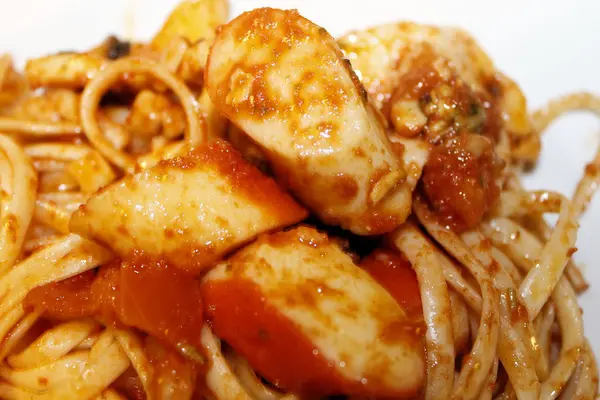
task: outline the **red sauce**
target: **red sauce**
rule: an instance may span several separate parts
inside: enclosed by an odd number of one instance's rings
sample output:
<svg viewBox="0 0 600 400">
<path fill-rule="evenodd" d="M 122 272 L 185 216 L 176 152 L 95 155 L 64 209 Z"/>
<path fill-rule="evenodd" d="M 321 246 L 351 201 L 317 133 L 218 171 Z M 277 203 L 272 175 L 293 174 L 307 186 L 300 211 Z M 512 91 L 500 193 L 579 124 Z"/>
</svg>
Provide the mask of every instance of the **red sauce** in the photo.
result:
<svg viewBox="0 0 600 400">
<path fill-rule="evenodd" d="M 91 294 L 91 285 L 95 278 L 95 272 L 90 270 L 59 282 L 53 282 L 46 285 L 34 288 L 28 293 L 24 301 L 24 306 L 34 308 L 41 307 L 45 309 L 45 314 L 48 318 L 60 320 L 65 320 L 77 318 L 90 315 L 95 311 L 96 304 Z"/>
<path fill-rule="evenodd" d="M 525 323 L 529 322 L 529 317 L 526 309 L 523 305 L 519 304 L 515 307 L 511 308 L 510 314 L 511 322 L 514 324 Z"/>
<path fill-rule="evenodd" d="M 302 334 L 296 326 L 267 302 L 256 285 L 240 277 L 222 281 L 210 281 L 202 285 L 203 298 L 207 306 L 206 311 L 215 333 L 246 358 L 255 370 L 273 384 L 283 390 L 314 396 L 320 396 L 342 394 L 386 398 L 384 397 L 403 398 L 407 394 L 394 392 L 371 381 L 364 385 L 359 382 L 347 380 L 336 371 L 335 367 L 322 357 L 308 338 Z"/>
<path fill-rule="evenodd" d="M 467 230 L 477 226 L 499 197 L 500 189 L 496 181 L 500 174 L 503 167 L 502 163 L 496 158 L 491 142 L 477 155 L 469 149 L 469 141 L 472 135 L 464 134 L 432 149 L 429 160 L 424 169 L 422 178 L 423 188 L 432 208 L 444 223 L 459 231 Z M 480 136 L 477 140 L 484 140 Z"/>
<path fill-rule="evenodd" d="M 182 342 L 200 347 L 200 332 L 203 322 L 199 281 L 175 268 L 160 262 L 123 262 L 121 266 L 120 277 L 121 288 L 120 292 L 121 300 L 118 304 L 117 313 L 120 320 L 127 325 L 136 327 L 169 343 L 175 344 Z"/>
<path fill-rule="evenodd" d="M 108 265 L 99 268 L 95 279 L 91 287 L 92 296 L 96 302 L 95 309 L 91 315 L 96 316 L 106 324 L 116 325 L 119 321 L 116 312 L 120 299 L 120 262 L 116 261 Z"/>
<path fill-rule="evenodd" d="M 407 313 L 409 318 L 423 320 L 422 305 L 419 287 L 416 275 L 407 259 L 400 253 L 392 250 L 382 249 L 378 249 L 369 255 L 360 263 L 360 267 L 369 273 L 379 284 L 385 288 L 396 301 Z"/>
<path fill-rule="evenodd" d="M 199 282 L 176 268 L 160 262 L 149 262 L 139 260 L 133 263 L 127 262 L 101 267 L 96 275 L 90 271 L 72 278 L 39 287 L 29 292 L 25 299 L 25 307 L 44 307 L 48 316 L 61 319 L 94 316 L 108 324 L 123 325 L 137 328 L 174 346 L 183 342 L 200 348 L 200 332 L 203 322 L 203 316 Z"/>
</svg>

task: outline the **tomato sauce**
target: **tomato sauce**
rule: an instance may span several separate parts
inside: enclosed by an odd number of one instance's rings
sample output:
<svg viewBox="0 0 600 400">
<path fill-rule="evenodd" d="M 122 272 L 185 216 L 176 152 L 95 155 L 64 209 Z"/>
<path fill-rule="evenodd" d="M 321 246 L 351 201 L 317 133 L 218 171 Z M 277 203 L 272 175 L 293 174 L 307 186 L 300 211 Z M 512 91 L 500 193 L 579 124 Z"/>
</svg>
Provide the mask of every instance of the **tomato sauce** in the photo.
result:
<svg viewBox="0 0 600 400">
<path fill-rule="evenodd" d="M 199 282 L 192 277 L 164 263 L 138 260 L 134 262 L 113 263 L 99 268 L 98 272 L 89 271 L 63 281 L 51 283 L 31 290 L 26 297 L 24 303 L 26 307 L 44 307 L 47 317 L 61 319 L 95 316 L 107 324 L 134 327 L 156 337 L 173 346 L 183 342 L 200 348 L 200 332 L 203 322 L 203 316 Z"/>
<path fill-rule="evenodd" d="M 91 315 L 95 311 L 96 305 L 91 293 L 91 286 L 95 278 L 95 272 L 90 270 L 59 282 L 54 282 L 32 289 L 25 298 L 24 303 L 24 307 L 36 308 L 40 307 L 45 310 L 45 314 L 49 319 L 63 320 L 67 320 Z"/>
<path fill-rule="evenodd" d="M 422 179 L 422 186 L 433 210 L 444 223 L 459 232 L 477 227 L 484 216 L 491 208 L 499 196 L 500 190 L 497 181 L 503 167 L 502 163 L 496 158 L 492 144 L 488 144 L 479 154 L 469 149 L 469 141 L 473 139 L 470 134 L 464 134 L 432 149 L 429 160 L 424 169 Z M 480 140 L 485 138 L 476 138 Z"/>
<path fill-rule="evenodd" d="M 121 323 L 118 318 L 117 313 L 118 304 L 120 303 L 120 288 L 121 284 L 120 279 L 120 262 L 116 261 L 98 269 L 96 277 L 91 287 L 92 295 L 96 302 L 92 314 L 108 325 L 116 326 Z"/>
<path fill-rule="evenodd" d="M 311 342 L 290 322 L 273 307 L 268 305 L 255 285 L 240 278 L 221 282 L 209 282 L 202 286 L 202 294 L 206 303 L 207 315 L 215 333 L 243 355 L 258 372 L 278 388 L 300 393 L 323 394 L 343 394 L 343 379 L 318 353 Z"/>
<path fill-rule="evenodd" d="M 136 327 L 171 344 L 186 343 L 200 347 L 200 333 L 203 323 L 202 306 L 199 281 L 175 268 L 160 262 L 141 262 L 125 262 L 121 264 L 121 288 L 120 292 L 121 300 L 118 304 L 117 313 L 120 320 L 127 325 Z"/>
</svg>

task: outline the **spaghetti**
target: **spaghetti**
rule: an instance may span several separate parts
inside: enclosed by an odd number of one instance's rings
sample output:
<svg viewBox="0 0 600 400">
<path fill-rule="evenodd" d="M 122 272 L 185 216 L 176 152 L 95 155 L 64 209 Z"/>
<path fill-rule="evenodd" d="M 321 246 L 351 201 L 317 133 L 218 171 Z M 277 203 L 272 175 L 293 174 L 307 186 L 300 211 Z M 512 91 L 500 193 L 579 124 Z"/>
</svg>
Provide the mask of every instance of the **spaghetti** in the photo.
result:
<svg viewBox="0 0 600 400">
<path fill-rule="evenodd" d="M 541 134 L 560 114 L 581 109 L 600 114 L 600 98 L 588 93 L 572 94 L 530 114 L 518 85 L 496 70 L 491 60 L 468 34 L 460 30 L 407 23 L 391 24 L 353 33 L 337 40 L 296 12 L 264 8 L 242 14 L 228 23 L 226 0 L 184 0 L 149 44 L 124 42 L 112 37 L 88 52 L 51 55 L 28 61 L 24 75 L 15 69 L 9 56 L 0 59 L 0 399 L 232 399 L 287 400 L 320 398 L 501 399 L 595 399 L 598 393 L 598 367 L 584 330 L 577 294 L 589 287 L 573 258 L 579 222 L 599 183 L 600 153 L 588 164 L 572 198 L 550 191 L 526 191 L 519 182 L 518 171 L 538 159 Z M 547 225 L 545 214 L 558 214 L 556 226 Z"/>
</svg>

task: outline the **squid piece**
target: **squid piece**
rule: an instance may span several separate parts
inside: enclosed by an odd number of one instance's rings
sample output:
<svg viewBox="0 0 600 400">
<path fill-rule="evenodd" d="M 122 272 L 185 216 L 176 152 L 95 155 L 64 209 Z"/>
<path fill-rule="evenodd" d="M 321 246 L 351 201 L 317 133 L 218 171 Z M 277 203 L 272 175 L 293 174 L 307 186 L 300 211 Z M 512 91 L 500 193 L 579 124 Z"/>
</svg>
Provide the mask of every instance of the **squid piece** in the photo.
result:
<svg viewBox="0 0 600 400">
<path fill-rule="evenodd" d="M 408 22 L 403 22 L 382 25 L 365 30 L 352 32 L 338 39 L 338 43 L 367 90 L 379 106 L 390 99 L 401 77 L 408 72 L 424 51 L 430 51 L 439 57 L 451 61 L 458 74 L 475 89 L 483 89 L 483 78 L 494 76 L 496 72 L 491 60 L 468 33 L 460 29 L 448 27 L 439 27 Z"/>
<path fill-rule="evenodd" d="M 389 140 L 393 143 L 402 146 L 403 150 L 402 159 L 403 167 L 406 172 L 406 178 L 404 184 L 409 190 L 411 192 L 415 189 L 421 177 L 424 167 L 428 160 L 430 152 L 430 146 L 420 139 L 406 138 L 392 133 L 389 136 Z"/>
<path fill-rule="evenodd" d="M 29 83 L 33 88 L 42 87 L 51 87 L 66 88 L 76 90 L 83 89 L 92 76 L 101 69 L 107 60 L 100 56 L 92 54 L 78 53 L 62 53 L 29 60 L 26 64 L 24 72 Z"/>
<path fill-rule="evenodd" d="M 425 53 L 433 54 L 434 63 L 446 62 L 450 64 L 455 73 L 468 87 L 474 93 L 483 93 L 500 115 L 500 122 L 513 141 L 512 145 L 518 153 L 520 148 L 527 146 L 527 154 L 517 154 L 518 158 L 535 158 L 539 152 L 539 143 L 532 134 L 534 130 L 530 120 L 525 97 L 517 84 L 497 70 L 491 60 L 470 34 L 460 29 L 449 27 L 439 27 L 409 22 L 380 25 L 366 30 L 352 32 L 340 38 L 338 42 L 344 54 L 350 61 L 357 74 L 376 106 L 381 109 L 390 101 L 400 83 Z M 412 120 L 419 120 L 420 114 L 408 113 Z M 404 105 L 403 111 L 407 112 L 411 111 L 409 105 Z"/>
<path fill-rule="evenodd" d="M 514 159 L 523 163 L 527 166 L 535 163 L 539 156 L 541 149 L 540 135 L 536 134 L 536 129 L 531 119 L 528 110 L 526 98 L 518 85 L 513 81 L 501 73 L 497 73 L 496 80 L 495 92 L 497 96 L 499 107 L 502 113 L 503 127 L 509 134 L 511 141 L 510 145 L 512 150 L 512 155 Z"/>
<path fill-rule="evenodd" d="M 96 194 L 71 217 L 70 230 L 112 248 L 120 257 L 127 257 L 134 253 L 165 261 L 169 265 L 194 273 L 198 272 L 207 267 L 231 250 L 250 240 L 260 233 L 277 229 L 299 222 L 307 216 L 307 212 L 272 181 L 246 162 L 232 146 L 221 140 L 197 147 L 185 156 L 162 161 L 155 166 L 110 185 Z"/>
<path fill-rule="evenodd" d="M 432 52 L 438 57 L 451 61 L 460 76 L 474 89 L 484 90 L 484 78 L 493 77 L 496 73 L 492 61 L 469 34 L 460 29 L 419 24 L 410 22 L 391 23 L 360 31 L 351 32 L 340 38 L 338 42 L 342 50 L 351 63 L 366 89 L 379 106 L 390 99 L 401 77 L 411 69 L 412 65 L 425 51 Z"/>
<path fill-rule="evenodd" d="M 289 231 L 260 236 L 257 241 L 234 254 L 230 259 L 211 270 L 203 280 L 202 291 L 205 308 L 215 333 L 247 360 L 254 370 L 280 389 L 297 393 L 317 396 L 342 394 L 382 398 L 402 398 L 414 396 L 424 384 L 425 366 L 422 336 L 424 331 L 415 329 L 409 313 L 368 273 L 354 264 L 350 255 L 344 253 L 335 241 L 311 227 L 301 226 Z"/>
<path fill-rule="evenodd" d="M 228 19 L 229 9 L 227 0 L 184 0 L 171 13 L 160 30 L 155 36 L 152 41 L 152 47 L 163 51 L 173 40 L 181 37 L 192 43 L 200 39 L 212 39 L 215 35 L 215 29 L 222 24 Z"/>
<path fill-rule="evenodd" d="M 205 83 L 215 106 L 263 148 L 280 183 L 289 188 L 303 203 L 328 224 L 339 225 L 361 235 L 381 234 L 392 230 L 406 219 L 411 210 L 411 189 L 405 182 L 406 175 L 401 158 L 402 146 L 394 146 L 387 138 L 384 127 L 377 114 L 368 103 L 366 93 L 334 40 L 326 31 L 293 11 L 262 8 L 243 14 L 220 28 L 210 52 L 205 75 Z"/>
<path fill-rule="evenodd" d="M 28 91 L 27 83 L 23 75 L 22 75 L 16 70 L 11 57 L 6 54 L 0 54 L 0 110 L 12 104 Z"/>
<path fill-rule="evenodd" d="M 244 132 L 232 123 L 228 128 L 227 133 L 227 140 L 240 151 L 243 157 L 253 165 L 257 166 L 259 169 L 263 170 L 268 164 L 264 151 L 257 143 Z"/>
<path fill-rule="evenodd" d="M 55 123 L 56 122 L 62 122 L 79 123 L 79 106 L 80 96 L 75 92 L 71 90 L 61 89 L 47 90 L 42 93 L 36 93 L 30 96 L 26 96 L 12 106 L 7 113 L 10 117 L 20 120 L 38 121 Z"/>
</svg>

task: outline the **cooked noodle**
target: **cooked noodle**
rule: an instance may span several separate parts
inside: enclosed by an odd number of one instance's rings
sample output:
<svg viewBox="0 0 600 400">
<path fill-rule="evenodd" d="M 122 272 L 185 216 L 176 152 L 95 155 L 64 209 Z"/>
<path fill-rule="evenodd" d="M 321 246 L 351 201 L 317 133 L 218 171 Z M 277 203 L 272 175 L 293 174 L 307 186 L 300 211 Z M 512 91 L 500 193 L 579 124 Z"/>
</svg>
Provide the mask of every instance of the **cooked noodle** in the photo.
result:
<svg viewBox="0 0 600 400">
<path fill-rule="evenodd" d="M 392 239 L 395 246 L 407 256 L 417 274 L 422 297 L 424 314 L 426 323 L 429 327 L 426 336 L 426 344 L 428 360 L 427 390 L 425 395 L 427 399 L 442 399 L 449 398 L 453 390 L 454 380 L 454 361 L 455 361 L 453 332 L 450 319 L 439 321 L 439 316 L 451 314 L 450 299 L 442 269 L 438 265 L 436 250 L 412 223 L 406 223 L 403 227 L 394 232 Z"/>
</svg>

